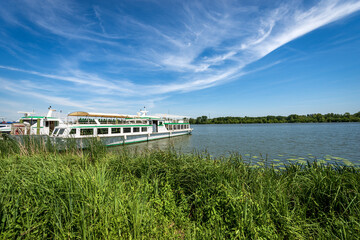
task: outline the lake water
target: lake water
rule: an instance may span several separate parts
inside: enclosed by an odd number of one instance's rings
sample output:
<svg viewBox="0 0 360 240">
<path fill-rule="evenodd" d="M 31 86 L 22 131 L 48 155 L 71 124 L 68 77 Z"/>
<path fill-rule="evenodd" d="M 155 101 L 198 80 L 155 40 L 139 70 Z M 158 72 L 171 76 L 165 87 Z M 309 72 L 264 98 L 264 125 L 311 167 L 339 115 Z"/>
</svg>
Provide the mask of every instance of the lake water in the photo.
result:
<svg viewBox="0 0 360 240">
<path fill-rule="evenodd" d="M 321 162 L 336 162 L 348 165 L 353 165 L 360 166 L 360 123 L 300 123 L 296 124 L 232 124 L 210 125 L 191 125 L 194 130 L 192 135 L 182 136 L 126 146 L 131 149 L 152 149 L 156 148 L 163 149 L 173 146 L 176 150 L 187 153 L 195 151 L 206 151 L 214 157 L 220 157 L 235 152 L 239 153 L 245 158 L 249 160 L 257 161 L 265 159 L 275 162 L 285 162 L 296 161 L 304 163 L 316 159 Z"/>
</svg>

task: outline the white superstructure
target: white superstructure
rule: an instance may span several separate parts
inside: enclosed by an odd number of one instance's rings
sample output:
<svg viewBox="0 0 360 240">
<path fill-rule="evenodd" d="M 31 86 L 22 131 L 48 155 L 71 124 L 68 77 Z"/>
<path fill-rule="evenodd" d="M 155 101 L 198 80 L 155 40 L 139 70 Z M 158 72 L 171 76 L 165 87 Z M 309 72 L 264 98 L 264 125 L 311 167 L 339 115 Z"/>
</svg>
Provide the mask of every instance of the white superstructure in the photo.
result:
<svg viewBox="0 0 360 240">
<path fill-rule="evenodd" d="M 56 127 L 63 124 L 63 121 L 59 118 L 53 116 L 53 112 L 57 111 L 49 107 L 49 110 L 46 116 L 41 116 L 33 115 L 36 113 L 32 112 L 17 112 L 24 114 L 24 116 L 20 118 L 19 123 L 15 123 L 11 124 L 11 130 L 10 134 L 13 135 L 50 135 Z"/>
</svg>

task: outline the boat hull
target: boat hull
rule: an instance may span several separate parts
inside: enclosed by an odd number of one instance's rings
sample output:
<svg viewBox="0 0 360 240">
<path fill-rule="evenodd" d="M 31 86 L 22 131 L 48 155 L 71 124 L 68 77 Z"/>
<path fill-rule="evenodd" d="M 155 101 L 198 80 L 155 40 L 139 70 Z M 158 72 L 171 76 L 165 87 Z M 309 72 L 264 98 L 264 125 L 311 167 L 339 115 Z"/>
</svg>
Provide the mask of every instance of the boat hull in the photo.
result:
<svg viewBox="0 0 360 240">
<path fill-rule="evenodd" d="M 126 139 L 122 139 L 118 141 L 111 139 L 103 141 L 106 146 L 113 146 L 129 144 L 135 143 L 142 142 L 150 141 L 160 139 L 174 137 L 178 136 L 191 134 L 191 131 L 189 130 L 185 131 L 160 133 L 153 133 L 149 135 L 143 135 L 127 136 L 127 138 Z"/>
<path fill-rule="evenodd" d="M 192 129 L 186 129 L 188 130 L 173 132 L 156 133 L 146 134 L 133 135 L 123 136 L 115 136 L 97 137 L 75 138 L 70 138 L 52 137 L 45 135 L 9 135 L 10 138 L 16 140 L 22 144 L 29 142 L 45 143 L 50 140 L 52 144 L 56 146 L 57 149 L 66 149 L 67 147 L 76 145 L 77 148 L 86 148 L 90 144 L 92 140 L 96 139 L 101 141 L 107 147 L 123 145 L 131 144 L 162 139 L 191 134 Z"/>
<path fill-rule="evenodd" d="M 167 138 L 191 134 L 192 130 L 190 129 L 186 129 L 188 130 L 173 132 L 156 133 L 146 134 L 133 135 L 123 136 L 110 136 L 96 137 L 74 138 L 70 138 L 50 137 L 51 141 L 56 145 L 62 148 L 66 147 L 67 143 L 71 142 L 77 145 L 78 148 L 86 148 L 90 144 L 91 140 L 97 139 L 101 141 L 104 145 L 108 147 L 115 146 L 131 144 L 150 141 Z"/>
</svg>

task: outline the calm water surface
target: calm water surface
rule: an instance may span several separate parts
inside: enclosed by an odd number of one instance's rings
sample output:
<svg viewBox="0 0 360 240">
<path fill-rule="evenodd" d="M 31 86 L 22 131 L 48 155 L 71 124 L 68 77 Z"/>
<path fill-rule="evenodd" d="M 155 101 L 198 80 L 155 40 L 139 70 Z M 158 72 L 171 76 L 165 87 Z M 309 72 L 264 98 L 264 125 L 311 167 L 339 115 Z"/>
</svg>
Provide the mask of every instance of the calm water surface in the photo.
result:
<svg viewBox="0 0 360 240">
<path fill-rule="evenodd" d="M 215 157 L 229 154 L 233 152 L 237 152 L 246 157 L 253 160 L 264 159 L 273 160 L 281 162 L 288 161 L 296 161 L 305 162 L 308 160 L 316 159 L 319 161 L 329 161 L 333 162 L 340 161 L 348 165 L 354 164 L 360 166 L 360 123 L 301 123 L 297 124 L 233 124 L 211 125 L 191 125 L 194 130 L 192 135 L 176 137 L 169 139 L 158 140 L 145 143 L 135 144 L 126 146 L 131 149 L 151 149 L 156 148 L 165 149 L 170 146 L 174 146 L 176 150 L 187 153 L 195 151 L 206 151 Z"/>
</svg>

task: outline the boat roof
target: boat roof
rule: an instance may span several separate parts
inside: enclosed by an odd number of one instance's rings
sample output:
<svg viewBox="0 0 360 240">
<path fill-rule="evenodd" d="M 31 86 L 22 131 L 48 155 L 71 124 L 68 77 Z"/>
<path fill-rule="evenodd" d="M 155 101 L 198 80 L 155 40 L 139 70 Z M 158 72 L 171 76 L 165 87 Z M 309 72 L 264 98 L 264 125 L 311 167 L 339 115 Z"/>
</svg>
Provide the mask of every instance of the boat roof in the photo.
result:
<svg viewBox="0 0 360 240">
<path fill-rule="evenodd" d="M 78 112 L 73 112 L 67 115 L 70 116 L 93 117 L 99 117 L 116 118 L 131 118 L 138 117 L 133 115 L 118 114 L 100 113 L 85 112 L 81 111 L 76 111 Z"/>
</svg>

